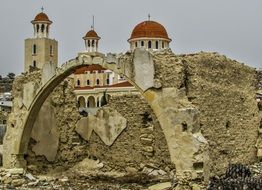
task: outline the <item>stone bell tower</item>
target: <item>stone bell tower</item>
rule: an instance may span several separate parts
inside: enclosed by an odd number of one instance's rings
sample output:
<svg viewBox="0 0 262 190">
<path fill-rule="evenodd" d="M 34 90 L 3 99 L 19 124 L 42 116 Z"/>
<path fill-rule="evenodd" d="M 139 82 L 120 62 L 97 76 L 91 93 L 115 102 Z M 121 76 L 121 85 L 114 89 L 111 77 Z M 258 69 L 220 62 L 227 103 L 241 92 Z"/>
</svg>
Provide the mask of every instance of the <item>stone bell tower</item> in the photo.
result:
<svg viewBox="0 0 262 190">
<path fill-rule="evenodd" d="M 43 12 L 43 8 L 42 7 L 42 12 L 36 15 L 35 19 L 31 22 L 33 25 L 34 33 L 34 37 L 25 40 L 25 57 L 24 70 L 25 72 L 29 72 L 31 68 L 35 68 L 42 69 L 44 64 L 48 63 L 53 64 L 57 67 L 58 61 L 58 43 L 56 40 L 52 39 L 49 38 L 50 27 L 52 23 L 49 19 L 47 15 Z"/>
</svg>

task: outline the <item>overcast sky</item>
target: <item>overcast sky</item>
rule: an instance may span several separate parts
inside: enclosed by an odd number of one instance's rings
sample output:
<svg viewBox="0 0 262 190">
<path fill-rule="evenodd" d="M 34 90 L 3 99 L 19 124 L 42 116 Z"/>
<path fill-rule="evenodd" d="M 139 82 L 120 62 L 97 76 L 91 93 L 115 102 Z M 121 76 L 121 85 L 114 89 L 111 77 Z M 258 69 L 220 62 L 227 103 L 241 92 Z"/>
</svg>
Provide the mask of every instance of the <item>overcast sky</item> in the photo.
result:
<svg viewBox="0 0 262 190">
<path fill-rule="evenodd" d="M 24 39 L 29 38 L 33 36 L 33 30 L 31 22 L 44 5 L 45 11 L 53 22 L 51 29 L 51 38 L 55 38 L 59 43 L 59 64 L 76 57 L 77 53 L 84 50 L 84 43 L 82 38 L 89 29 L 92 23 L 92 15 L 95 15 L 95 29 L 101 38 L 100 43 L 100 51 L 104 53 L 111 52 L 126 52 L 129 48 L 127 40 L 130 36 L 131 32 L 135 25 L 147 19 L 148 12 L 151 14 L 151 20 L 155 20 L 165 26 L 169 35 L 173 40 L 171 43 L 171 47 L 174 52 L 179 54 L 184 53 L 190 53 L 204 51 L 218 52 L 230 58 L 257 68 L 262 68 L 262 0 L 149 0 L 39 0 L 0 0 L 0 19 L 1 23 L 0 34 L 0 75 L 5 75 L 9 72 L 13 72 L 17 74 L 23 72 L 24 58 Z"/>
</svg>

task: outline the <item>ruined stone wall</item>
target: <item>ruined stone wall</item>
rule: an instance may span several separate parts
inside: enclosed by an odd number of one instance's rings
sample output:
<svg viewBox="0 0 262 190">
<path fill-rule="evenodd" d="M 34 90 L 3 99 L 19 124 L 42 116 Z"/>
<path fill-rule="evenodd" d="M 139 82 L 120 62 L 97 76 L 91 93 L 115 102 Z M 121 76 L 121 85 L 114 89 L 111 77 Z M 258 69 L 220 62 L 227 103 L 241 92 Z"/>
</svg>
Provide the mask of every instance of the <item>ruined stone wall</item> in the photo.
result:
<svg viewBox="0 0 262 190">
<path fill-rule="evenodd" d="M 211 172 L 213 174 L 219 173 L 225 169 L 229 163 L 240 163 L 247 164 L 257 161 L 256 152 L 256 140 L 258 136 L 258 128 L 260 119 L 256 102 L 255 97 L 256 74 L 254 69 L 215 53 L 198 53 L 200 54 L 190 55 L 184 57 L 187 67 L 187 95 L 190 101 L 199 108 L 200 114 L 201 131 L 208 141 L 210 146 Z"/>
<path fill-rule="evenodd" d="M 258 130 L 260 118 L 255 98 L 256 78 L 259 78 L 254 69 L 227 58 L 216 53 L 201 53 L 185 55 L 176 55 L 169 51 L 154 52 L 154 59 L 156 71 L 155 76 L 155 80 L 159 80 L 162 87 L 174 87 L 178 89 L 184 89 L 188 99 L 200 112 L 199 116 L 201 131 L 209 143 L 209 154 L 210 158 L 211 174 L 217 174 L 223 171 L 227 166 L 231 162 L 251 163 L 257 161 L 257 156 L 256 143 L 258 136 Z"/>
<path fill-rule="evenodd" d="M 129 167 L 134 168 L 138 170 L 147 165 L 150 165 L 163 170 L 169 171 L 174 168 L 171 163 L 170 157 L 165 137 L 159 124 L 149 105 L 146 102 L 140 95 L 125 95 L 121 96 L 111 97 L 108 107 L 115 109 L 127 120 L 127 127 L 121 134 L 112 146 L 105 146 L 104 144 L 97 135 L 93 135 L 90 140 L 90 154 L 104 162 L 108 170 L 114 170 L 125 171 Z"/>
<path fill-rule="evenodd" d="M 79 162 L 86 158 L 97 159 L 105 165 L 101 170 L 106 171 L 116 170 L 123 172 L 129 171 L 130 168 L 138 170 L 142 169 L 147 166 L 161 169 L 168 172 L 175 168 L 171 163 L 166 141 L 163 133 L 157 120 L 152 111 L 143 98 L 139 95 L 115 96 L 111 97 L 110 102 L 106 107 L 116 110 L 127 120 L 127 127 L 111 146 L 107 146 L 94 131 L 89 142 L 85 140 L 76 132 L 76 123 L 81 117 L 76 106 L 77 101 L 73 91 L 73 87 L 66 82 L 62 82 L 49 97 L 41 109 L 33 129 L 27 157 L 28 169 L 34 173 L 39 173 L 48 172 L 51 170 L 65 170 L 71 168 Z M 42 120 L 49 116 L 45 123 Z"/>
</svg>

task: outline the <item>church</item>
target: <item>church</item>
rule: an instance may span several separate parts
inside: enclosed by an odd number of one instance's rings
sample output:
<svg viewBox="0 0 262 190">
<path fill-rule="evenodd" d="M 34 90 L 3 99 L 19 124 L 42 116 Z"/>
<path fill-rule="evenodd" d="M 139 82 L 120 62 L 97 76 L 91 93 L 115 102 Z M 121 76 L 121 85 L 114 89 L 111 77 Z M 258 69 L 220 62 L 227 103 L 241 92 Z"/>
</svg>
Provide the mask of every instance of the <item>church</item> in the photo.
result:
<svg viewBox="0 0 262 190">
<path fill-rule="evenodd" d="M 79 111 L 85 111 L 91 114 L 95 114 L 98 109 L 102 106 L 101 101 L 105 93 L 109 96 L 120 95 L 132 93 L 135 94 L 139 93 L 137 89 L 128 82 L 124 77 L 117 74 L 98 65 L 90 65 L 92 66 L 83 67 L 75 71 L 67 80 L 71 80 L 74 86 L 74 92 L 77 98 L 79 109 Z M 31 38 L 25 40 L 25 57 L 24 72 L 30 72 L 38 69 L 42 69 L 44 64 L 48 63 L 53 64 L 56 68 L 58 65 L 58 43 L 56 40 L 49 37 L 50 29 L 52 23 L 47 14 L 42 11 L 36 15 L 34 19 L 31 23 L 33 24 L 34 36 Z M 169 48 L 169 44 L 172 40 L 170 39 L 164 26 L 157 22 L 150 20 L 150 15 L 147 20 L 140 23 L 135 26 L 128 41 L 130 45 L 130 50 L 131 52 L 138 48 L 143 48 L 149 51 L 158 51 Z M 91 30 L 87 31 L 85 36 L 83 37 L 85 48 L 83 53 L 90 53 L 90 54 L 99 52 L 99 42 L 101 38 L 92 25 Z"/>
</svg>

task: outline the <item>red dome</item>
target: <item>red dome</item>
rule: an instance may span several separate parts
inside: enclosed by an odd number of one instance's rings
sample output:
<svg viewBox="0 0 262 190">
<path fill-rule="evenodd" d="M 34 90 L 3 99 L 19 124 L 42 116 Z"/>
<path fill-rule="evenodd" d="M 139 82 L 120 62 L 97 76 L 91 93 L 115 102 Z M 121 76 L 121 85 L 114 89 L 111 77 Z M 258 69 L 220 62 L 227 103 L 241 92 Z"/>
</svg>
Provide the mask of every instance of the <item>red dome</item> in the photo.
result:
<svg viewBox="0 0 262 190">
<path fill-rule="evenodd" d="M 47 22 L 52 23 L 52 21 L 50 21 L 48 17 L 45 13 L 41 12 L 42 13 L 37 14 L 35 18 L 32 22 Z"/>
<path fill-rule="evenodd" d="M 83 36 L 84 39 L 89 38 L 93 38 L 100 39 L 100 38 L 96 32 L 92 29 L 93 30 L 88 31 L 85 36 L 84 38 Z"/>
<path fill-rule="evenodd" d="M 131 40 L 137 38 L 145 38 L 143 37 L 150 38 L 163 38 L 169 40 L 170 40 L 167 33 L 166 29 L 160 24 L 158 22 L 152 21 L 145 21 L 141 23 L 137 25 L 136 25 L 132 32 L 131 36 L 129 40 Z"/>
</svg>

